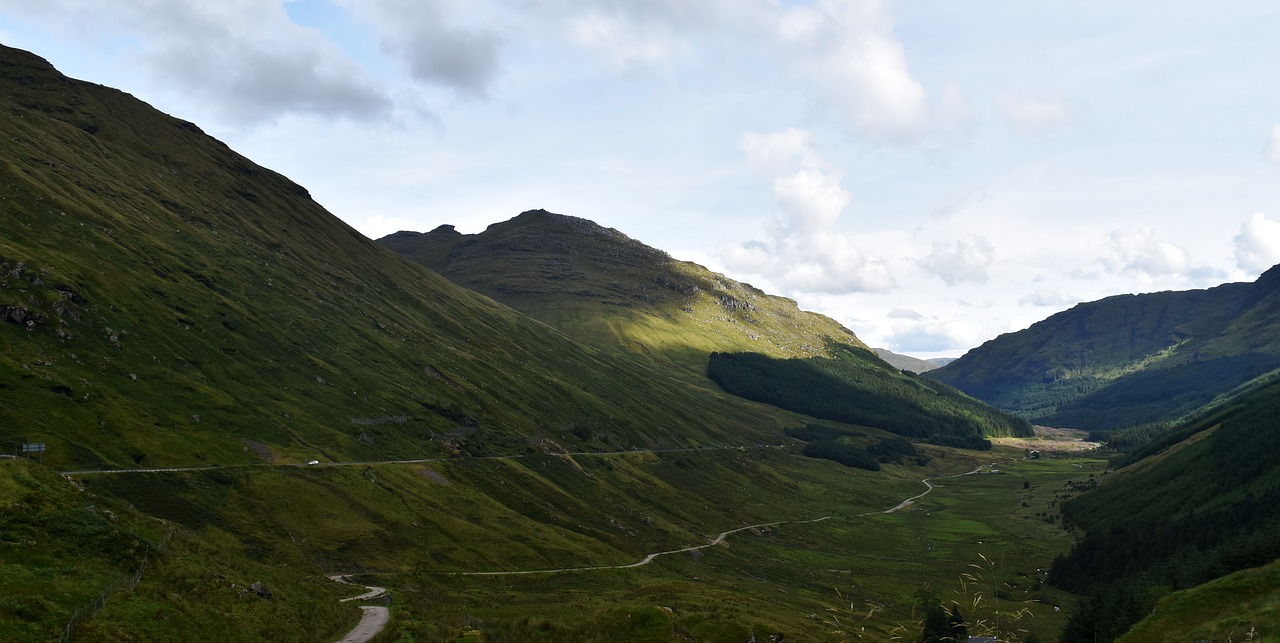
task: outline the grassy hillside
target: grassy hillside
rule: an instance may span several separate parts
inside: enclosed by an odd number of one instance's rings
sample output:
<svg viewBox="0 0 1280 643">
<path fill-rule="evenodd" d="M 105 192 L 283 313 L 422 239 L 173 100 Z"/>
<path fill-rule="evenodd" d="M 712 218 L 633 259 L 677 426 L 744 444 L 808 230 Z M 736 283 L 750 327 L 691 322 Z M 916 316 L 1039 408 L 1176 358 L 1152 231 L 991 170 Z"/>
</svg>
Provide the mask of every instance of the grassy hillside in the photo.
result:
<svg viewBox="0 0 1280 643">
<path fill-rule="evenodd" d="M 1097 489 L 1063 505 L 1064 519 L 1086 533 L 1069 555 L 1054 562 L 1050 581 L 1059 586 L 1091 597 L 1077 610 L 1065 635 L 1067 640 L 1111 640 L 1151 611 L 1158 598 L 1171 590 L 1190 588 L 1230 572 L 1268 563 L 1280 557 L 1280 430 L 1274 420 L 1280 416 L 1280 385 L 1265 386 L 1172 432 L 1184 440 L 1171 444 L 1155 443 L 1139 454 L 1146 456 Z"/>
<path fill-rule="evenodd" d="M 1280 559 L 1266 566 L 1239 571 L 1190 589 L 1175 592 L 1161 599 L 1152 612 L 1118 640 L 1122 643 L 1154 643 L 1173 640 L 1195 640 L 1268 641 L 1280 637 Z"/>
<path fill-rule="evenodd" d="M 1253 379 L 1280 367 L 1280 291 L 1280 270 L 1270 270 L 1253 283 L 1232 283 L 1204 290 L 1117 296 L 1079 305 L 1019 331 L 995 338 L 951 363 L 927 375 L 1040 424 L 1086 429 L 1105 430 L 1176 419 Z"/>
<path fill-rule="evenodd" d="M 0 198 L 5 225 L 0 251 L 0 450 L 11 453 L 23 440 L 39 438 L 48 443 L 47 463 L 74 468 L 355 459 L 508 451 L 542 441 L 588 445 L 670 446 L 757 440 L 778 432 L 785 420 L 711 390 L 695 390 L 628 356 L 600 360 L 595 350 L 385 251 L 321 209 L 300 186 L 249 161 L 185 122 L 161 114 L 121 92 L 64 78 L 35 56 L 9 49 L 0 53 Z"/>
<path fill-rule="evenodd" d="M 665 253 L 587 220 L 537 210 L 527 212 L 475 235 L 463 235 L 446 225 L 427 233 L 400 232 L 378 240 L 383 245 L 601 349 L 643 354 L 657 363 L 680 366 L 693 386 L 707 386 L 707 374 L 727 392 L 816 417 L 871 426 L 911 437 L 1030 434 L 1031 427 L 945 387 L 907 375 L 878 357 L 847 330 L 827 317 L 799 310 L 792 300 L 772 296 L 691 263 L 675 261 Z"/>
<path fill-rule="evenodd" d="M 717 351 L 751 351 L 778 357 L 804 357 L 824 354 L 829 340 L 866 348 L 852 333 L 828 317 L 799 310 L 793 300 L 771 295 L 689 262 L 677 261 L 665 253 L 586 219 L 532 210 L 473 235 L 464 235 L 446 225 L 427 233 L 401 232 L 379 239 L 380 244 L 426 266 L 461 285 L 487 295 L 596 347 L 620 346 L 659 361 L 671 361 L 699 374 L 704 373 L 708 354 Z"/>
</svg>

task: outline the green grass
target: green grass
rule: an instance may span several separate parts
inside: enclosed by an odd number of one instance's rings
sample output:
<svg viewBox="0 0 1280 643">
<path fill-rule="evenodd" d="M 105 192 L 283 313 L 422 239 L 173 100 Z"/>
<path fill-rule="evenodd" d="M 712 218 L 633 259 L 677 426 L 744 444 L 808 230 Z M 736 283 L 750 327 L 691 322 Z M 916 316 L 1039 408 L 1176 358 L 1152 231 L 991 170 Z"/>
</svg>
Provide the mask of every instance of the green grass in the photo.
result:
<svg viewBox="0 0 1280 643">
<path fill-rule="evenodd" d="M 1280 560 L 1265 566 L 1237 572 L 1193 588 L 1176 592 L 1161 599 L 1153 613 L 1119 639 L 1123 643 L 1138 643 L 1175 640 L 1270 641 L 1280 637 Z"/>
</svg>

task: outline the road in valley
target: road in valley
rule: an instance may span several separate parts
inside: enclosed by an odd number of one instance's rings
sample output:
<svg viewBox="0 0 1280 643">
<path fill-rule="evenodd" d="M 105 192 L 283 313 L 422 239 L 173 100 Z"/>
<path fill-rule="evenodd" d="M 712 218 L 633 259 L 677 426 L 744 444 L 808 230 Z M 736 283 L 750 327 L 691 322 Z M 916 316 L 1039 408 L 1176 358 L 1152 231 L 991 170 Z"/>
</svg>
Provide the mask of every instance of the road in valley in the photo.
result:
<svg viewBox="0 0 1280 643">
<path fill-rule="evenodd" d="M 382 606 L 360 606 L 363 614 L 358 624 L 337 643 L 366 643 L 383 630 L 389 619 L 389 608 Z M 341 602 L 370 600 L 382 596 L 386 592 L 385 588 L 373 586 L 364 586 L 369 591 L 357 596 L 341 599 Z M 354 585 L 346 575 L 330 575 L 330 579 L 340 583 Z"/>
</svg>

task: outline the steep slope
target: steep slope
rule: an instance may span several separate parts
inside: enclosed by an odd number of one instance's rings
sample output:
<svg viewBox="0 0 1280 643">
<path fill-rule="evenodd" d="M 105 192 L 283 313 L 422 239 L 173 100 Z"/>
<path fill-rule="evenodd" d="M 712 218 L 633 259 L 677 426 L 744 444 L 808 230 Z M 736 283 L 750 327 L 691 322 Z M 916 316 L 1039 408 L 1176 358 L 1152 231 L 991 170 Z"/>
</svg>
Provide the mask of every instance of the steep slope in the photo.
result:
<svg viewBox="0 0 1280 643">
<path fill-rule="evenodd" d="M 427 233 L 398 232 L 378 242 L 463 285 L 478 290 L 598 348 L 646 355 L 656 366 L 673 365 L 684 370 L 691 384 L 705 386 L 707 374 L 726 391 L 816 417 L 867 425 L 914 437 L 1030 434 L 1030 427 L 942 386 L 900 371 L 879 358 L 848 330 L 824 316 L 799 310 L 794 301 L 771 295 L 688 262 L 678 262 L 665 253 L 587 220 L 535 209 L 473 235 L 462 235 L 447 224 Z"/>
<path fill-rule="evenodd" d="M 560 333 L 387 252 L 324 211 L 300 186 L 247 160 L 186 122 L 163 115 L 120 91 L 66 79 L 36 56 L 6 48 L 0 55 L 0 211 L 5 229 L 0 249 L 0 448 L 10 453 L 25 439 L 47 442 L 46 462 L 59 466 L 98 467 L 402 457 L 435 453 L 511 451 L 541 438 L 561 443 L 670 446 L 758 439 L 781 422 L 715 391 L 693 390 L 650 369 L 644 362 L 611 356 L 607 361 Z"/>
<path fill-rule="evenodd" d="M 1021 331 L 996 337 L 952 363 L 927 374 L 992 404 L 1044 424 L 1089 429 L 1110 429 L 1177 418 L 1246 382 L 1280 366 L 1280 268 L 1273 268 L 1252 283 L 1232 283 L 1204 290 L 1117 296 L 1078 305 Z"/>
<path fill-rule="evenodd" d="M 1090 596 L 1073 615 L 1065 640 L 1111 640 L 1151 611 L 1157 598 L 1171 590 L 1189 588 L 1236 570 L 1267 564 L 1280 557 L 1280 428 L 1274 420 L 1280 416 L 1280 383 L 1262 386 L 1178 427 L 1170 434 L 1183 438 L 1174 444 L 1155 443 L 1139 454 L 1146 457 L 1111 476 L 1109 482 L 1063 505 L 1064 519 L 1085 532 L 1070 554 L 1054 562 L 1049 580 L 1059 587 Z"/>
</svg>

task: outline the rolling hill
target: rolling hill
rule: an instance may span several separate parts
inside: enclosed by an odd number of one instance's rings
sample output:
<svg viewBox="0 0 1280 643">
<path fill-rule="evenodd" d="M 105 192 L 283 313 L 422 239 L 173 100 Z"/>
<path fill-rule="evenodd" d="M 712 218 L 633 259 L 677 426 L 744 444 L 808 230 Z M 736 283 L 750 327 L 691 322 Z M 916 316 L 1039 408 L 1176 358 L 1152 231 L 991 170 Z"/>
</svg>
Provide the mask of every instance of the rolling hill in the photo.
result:
<svg viewBox="0 0 1280 643">
<path fill-rule="evenodd" d="M 1201 290 L 1115 296 L 1082 304 L 1023 329 L 988 341 L 947 366 L 928 372 L 928 376 L 1040 424 L 1095 430 L 1108 430 L 1175 419 L 1280 366 L 1280 267 L 1269 270 L 1252 283 L 1232 283 Z"/>
</svg>

